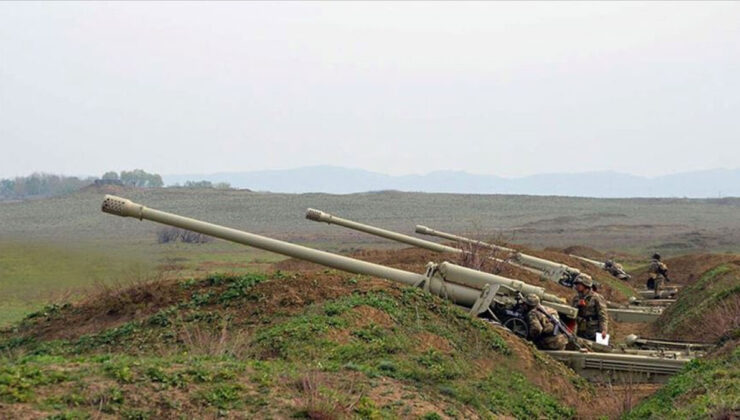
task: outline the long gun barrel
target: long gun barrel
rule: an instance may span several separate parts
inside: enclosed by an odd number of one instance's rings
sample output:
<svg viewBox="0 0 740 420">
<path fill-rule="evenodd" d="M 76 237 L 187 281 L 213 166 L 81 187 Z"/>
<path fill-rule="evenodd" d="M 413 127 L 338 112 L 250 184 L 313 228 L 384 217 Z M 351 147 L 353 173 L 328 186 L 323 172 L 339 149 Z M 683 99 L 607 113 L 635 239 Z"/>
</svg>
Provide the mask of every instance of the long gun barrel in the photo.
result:
<svg viewBox="0 0 740 420">
<path fill-rule="evenodd" d="M 572 254 L 568 254 L 572 257 L 596 266 L 602 269 L 605 269 L 605 263 L 594 260 L 584 257 Z"/>
<path fill-rule="evenodd" d="M 499 251 L 510 252 L 513 259 L 522 265 L 544 272 L 546 277 L 552 280 L 568 287 L 572 286 L 572 281 L 580 274 L 579 270 L 566 265 L 522 253 L 513 249 L 448 233 L 432 229 L 422 225 L 417 225 L 415 229 L 416 233 L 433 236 L 468 244 L 472 246 Z"/>
<path fill-rule="evenodd" d="M 377 236 L 436 252 L 461 254 L 470 252 L 462 249 L 448 246 L 392 231 L 364 224 L 338 217 L 320 210 L 309 208 L 306 212 L 306 218 L 313 221 L 322 222 L 329 224 L 333 224 Z M 509 260 L 504 260 L 493 257 L 488 257 L 494 261 L 508 263 L 539 275 L 543 275 L 543 271 L 538 269 L 534 269 Z"/>
<path fill-rule="evenodd" d="M 106 195 L 102 205 L 103 212 L 120 216 L 152 221 L 193 231 L 307 261 L 352 273 L 379 277 L 411 286 L 420 286 L 434 294 L 448 298 L 458 304 L 468 307 L 473 307 L 480 302 L 491 286 L 508 290 L 538 294 L 545 304 L 570 317 L 575 317 L 575 309 L 563 304 L 562 299 L 545 292 L 543 288 L 529 285 L 523 282 L 472 270 L 446 262 L 437 265 L 430 264 L 425 274 L 419 274 L 380 265 L 306 247 L 226 227 L 149 208 L 126 199 L 110 195 Z"/>
<path fill-rule="evenodd" d="M 313 221 L 322 222 L 329 224 L 333 224 L 377 236 L 425 249 L 442 253 L 454 253 L 458 254 L 463 253 L 462 249 L 451 247 L 422 239 L 384 229 L 364 224 L 341 218 L 320 210 L 309 208 L 306 212 L 306 218 Z"/>
<path fill-rule="evenodd" d="M 420 225 L 416 225 L 415 232 L 420 234 L 439 237 L 440 238 L 447 239 L 453 241 L 470 245 L 474 247 L 483 248 L 498 251 L 507 252 L 513 254 L 518 252 L 514 249 L 492 244 L 444 232 L 432 229 L 426 226 Z"/>
</svg>

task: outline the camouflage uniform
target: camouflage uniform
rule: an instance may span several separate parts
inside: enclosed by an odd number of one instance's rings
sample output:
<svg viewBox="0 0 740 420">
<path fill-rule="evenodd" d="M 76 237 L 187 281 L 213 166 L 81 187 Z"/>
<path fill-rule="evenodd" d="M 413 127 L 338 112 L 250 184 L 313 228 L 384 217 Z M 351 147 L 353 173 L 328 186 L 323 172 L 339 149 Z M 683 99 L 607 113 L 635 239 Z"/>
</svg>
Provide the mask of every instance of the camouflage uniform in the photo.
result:
<svg viewBox="0 0 740 420">
<path fill-rule="evenodd" d="M 663 286 L 667 279 L 666 274 L 668 269 L 667 265 L 662 262 L 658 259 L 652 259 L 649 270 L 650 278 L 654 284 L 654 298 L 660 298 L 660 292 Z"/>
<path fill-rule="evenodd" d="M 531 308 L 528 312 L 526 317 L 529 330 L 529 337 L 539 349 L 546 350 L 563 350 L 568 342 L 567 338 L 545 314 L 540 311 L 543 310 L 552 315 L 559 320 L 558 312 L 552 308 L 540 306 L 536 308 Z"/>
<path fill-rule="evenodd" d="M 607 260 L 603 269 L 612 275 L 622 280 L 629 280 L 630 276 L 625 272 L 622 265 L 614 262 L 610 260 Z"/>
<path fill-rule="evenodd" d="M 578 294 L 573 297 L 571 302 L 572 306 L 578 309 L 577 322 L 577 335 L 587 339 L 594 340 L 597 332 L 603 332 L 608 333 L 608 320 L 606 300 L 599 294 L 588 289 L 584 294 Z"/>
</svg>

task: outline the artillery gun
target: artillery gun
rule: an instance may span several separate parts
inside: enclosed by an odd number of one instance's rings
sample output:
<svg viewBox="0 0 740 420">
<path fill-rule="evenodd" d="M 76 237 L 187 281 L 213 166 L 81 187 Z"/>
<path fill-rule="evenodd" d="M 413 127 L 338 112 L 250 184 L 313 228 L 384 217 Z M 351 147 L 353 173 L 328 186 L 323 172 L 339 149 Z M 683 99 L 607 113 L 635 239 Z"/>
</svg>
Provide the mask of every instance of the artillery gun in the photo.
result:
<svg viewBox="0 0 740 420">
<path fill-rule="evenodd" d="M 627 281 L 631 279 L 630 275 L 624 271 L 623 267 L 610 259 L 608 259 L 604 262 L 601 262 L 584 257 L 572 254 L 568 255 L 575 258 L 592 265 L 596 266 L 612 275 L 613 276 L 621 280 Z"/>
<path fill-rule="evenodd" d="M 460 254 L 471 253 L 469 251 L 425 240 L 400 233 L 364 224 L 341 218 L 320 210 L 310 208 L 306 210 L 306 218 L 313 221 L 322 222 L 329 224 L 334 224 L 365 233 L 428 250 L 435 252 L 444 253 Z M 538 269 L 525 266 L 512 261 L 489 256 L 488 259 L 502 263 L 507 263 L 538 275 L 543 276 L 543 271 Z M 504 248 L 500 248 L 508 254 L 510 250 Z"/>
<path fill-rule="evenodd" d="M 580 270 L 569 266 L 519 252 L 511 248 L 501 246 L 460 236 L 432 229 L 422 225 L 415 226 L 415 232 L 420 234 L 433 236 L 481 248 L 509 253 L 512 259 L 522 265 L 541 271 L 545 277 L 567 287 L 572 287 L 574 279 L 580 274 Z"/>
<path fill-rule="evenodd" d="M 568 318 L 576 317 L 577 311 L 565 303 L 564 299 L 546 292 L 544 288 L 528 284 L 524 282 L 474 270 L 448 262 L 428 263 L 425 273 L 420 274 L 384 266 L 273 239 L 152 209 L 132 202 L 123 198 L 107 195 L 103 201 L 102 210 L 107 213 L 123 216 L 149 220 L 193 231 L 289 256 L 356 274 L 360 274 L 382 278 L 407 285 L 420 287 L 431 293 L 448 299 L 459 305 L 469 309 L 473 315 L 488 315 L 505 324 L 508 319 L 517 316 L 518 303 L 516 299 L 516 293 L 534 294 L 540 297 L 543 305 L 551 307 Z"/>
<path fill-rule="evenodd" d="M 708 351 L 715 347 L 713 344 L 707 343 L 694 342 L 677 340 L 666 340 L 654 338 L 648 338 L 640 337 L 634 334 L 631 334 L 625 337 L 624 342 L 625 345 L 632 348 L 668 351 L 681 351 L 687 355 L 694 355 L 703 353 Z"/>
<path fill-rule="evenodd" d="M 320 210 L 309 208 L 306 212 L 306 218 L 313 221 L 337 225 L 432 251 L 462 254 L 470 251 L 444 245 L 388 230 L 338 217 Z M 573 281 L 563 281 L 563 279 L 573 279 L 581 272 L 576 269 L 536 257 L 521 254 L 512 249 L 439 232 L 444 235 L 448 235 L 447 239 L 457 239 L 461 242 L 497 251 L 514 252 L 519 255 L 518 262 L 527 263 L 524 265 L 514 262 L 514 265 L 537 274 L 545 279 L 560 279 L 559 284 L 570 288 L 568 283 Z M 618 322 L 637 323 L 650 323 L 655 322 L 662 312 L 662 308 L 644 307 L 613 307 L 608 309 L 610 316 Z M 417 226 L 417 233 L 421 230 L 428 232 L 433 231 L 423 226 Z M 489 257 L 493 260 L 501 262 L 512 263 L 512 261 Z M 511 323 L 517 323 L 513 319 Z"/>
<path fill-rule="evenodd" d="M 144 219 L 196 232 L 237 243 L 250 246 L 352 273 L 383 278 L 409 286 L 419 287 L 428 292 L 440 296 L 468 309 L 471 316 L 501 315 L 500 301 L 510 302 L 517 293 L 527 294 L 532 293 L 540 297 L 543 305 L 553 308 L 566 317 L 575 317 L 576 309 L 565 305 L 559 297 L 545 292 L 543 288 L 530 285 L 523 282 L 473 270 L 447 262 L 437 264 L 429 263 L 424 274 L 415 273 L 363 261 L 286 242 L 158 210 L 146 207 L 124 198 L 106 195 L 102 204 L 102 211 L 114 215 Z M 691 358 L 683 357 L 657 357 L 654 353 L 635 350 L 630 354 L 583 353 L 575 351 L 547 351 L 551 356 L 568 364 L 575 370 L 586 377 L 609 375 L 629 375 L 633 379 L 649 382 L 664 382 L 671 375 L 677 372 Z"/>
</svg>

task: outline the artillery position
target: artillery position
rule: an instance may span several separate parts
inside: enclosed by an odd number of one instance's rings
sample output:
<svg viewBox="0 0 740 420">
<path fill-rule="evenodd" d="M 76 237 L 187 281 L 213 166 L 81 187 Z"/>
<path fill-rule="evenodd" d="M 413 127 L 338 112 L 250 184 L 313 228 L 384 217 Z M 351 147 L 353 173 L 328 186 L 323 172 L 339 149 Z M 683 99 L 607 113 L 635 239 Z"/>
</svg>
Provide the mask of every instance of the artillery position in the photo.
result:
<svg viewBox="0 0 740 420">
<path fill-rule="evenodd" d="M 476 247 L 502 252 L 508 254 L 507 258 L 503 259 L 491 256 L 487 258 L 497 262 L 510 264 L 522 269 L 535 273 L 543 279 L 552 281 L 567 288 L 572 288 L 574 279 L 581 274 L 579 270 L 565 265 L 521 253 L 509 248 L 491 244 L 433 230 L 423 226 L 417 226 L 416 231 L 443 237 Z M 309 208 L 306 212 L 306 218 L 313 221 L 333 224 L 399 242 L 436 252 L 464 254 L 470 251 L 428 241 L 400 233 L 341 218 L 323 211 Z M 612 305 L 608 312 L 616 321 L 634 323 L 650 323 L 655 322 L 662 312 L 662 308 L 649 306 L 627 305 Z"/>
<path fill-rule="evenodd" d="M 424 273 L 414 273 L 310 248 L 226 227 L 149 208 L 126 199 L 108 195 L 102 202 L 102 211 L 114 215 L 152 221 L 189 230 L 233 242 L 254 247 L 348 272 L 386 279 L 408 286 L 421 288 L 425 291 L 449 300 L 466 309 L 471 316 L 484 318 L 493 324 L 508 328 L 522 335 L 520 294 L 533 294 L 540 298 L 543 305 L 554 309 L 565 319 L 576 317 L 576 309 L 564 303 L 564 299 L 546 292 L 543 288 L 512 279 L 463 267 L 449 262 L 429 263 Z M 554 358 L 562 361 L 586 377 L 600 376 L 606 373 L 613 376 L 628 376 L 634 380 L 646 382 L 663 382 L 695 356 L 696 352 L 672 351 L 651 347 L 649 342 L 641 342 L 641 349 L 592 345 L 598 352 L 569 351 L 546 351 Z"/>
</svg>

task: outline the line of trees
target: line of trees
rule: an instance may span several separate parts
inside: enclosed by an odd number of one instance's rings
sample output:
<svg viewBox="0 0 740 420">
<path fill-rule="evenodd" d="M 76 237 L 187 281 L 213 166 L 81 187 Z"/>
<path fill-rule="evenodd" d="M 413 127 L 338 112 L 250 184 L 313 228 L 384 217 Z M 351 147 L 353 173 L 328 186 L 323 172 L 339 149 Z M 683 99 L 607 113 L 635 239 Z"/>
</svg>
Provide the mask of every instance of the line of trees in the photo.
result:
<svg viewBox="0 0 740 420">
<path fill-rule="evenodd" d="M 92 177 L 79 177 L 58 175 L 43 173 L 34 173 L 29 176 L 4 179 L 0 179 L 0 200 L 17 200 L 31 198 L 40 198 L 68 194 L 88 186 L 97 181 Z M 100 179 L 119 185 L 143 188 L 159 188 L 164 187 L 163 179 L 159 174 L 147 172 L 141 169 L 133 169 L 135 170 L 118 172 L 112 171 L 105 172 Z M 224 182 L 214 183 L 204 180 L 199 181 L 188 181 L 183 185 L 176 184 L 171 187 L 177 188 L 206 189 L 231 189 L 231 184 Z"/>
<path fill-rule="evenodd" d="M 83 178 L 63 176 L 43 173 L 33 173 L 32 175 L 24 177 L 18 177 L 11 179 L 0 179 L 0 198 L 5 199 L 18 199 L 39 197 L 45 197 L 70 193 L 89 185 L 95 180 L 91 177 Z"/>
<path fill-rule="evenodd" d="M 162 178 L 159 174 L 149 173 L 140 169 L 135 169 L 131 171 L 121 171 L 120 176 L 117 172 L 113 171 L 106 172 L 102 177 L 103 180 L 118 180 L 124 185 L 129 186 L 147 188 L 156 188 L 163 187 L 164 184 Z"/>
</svg>

